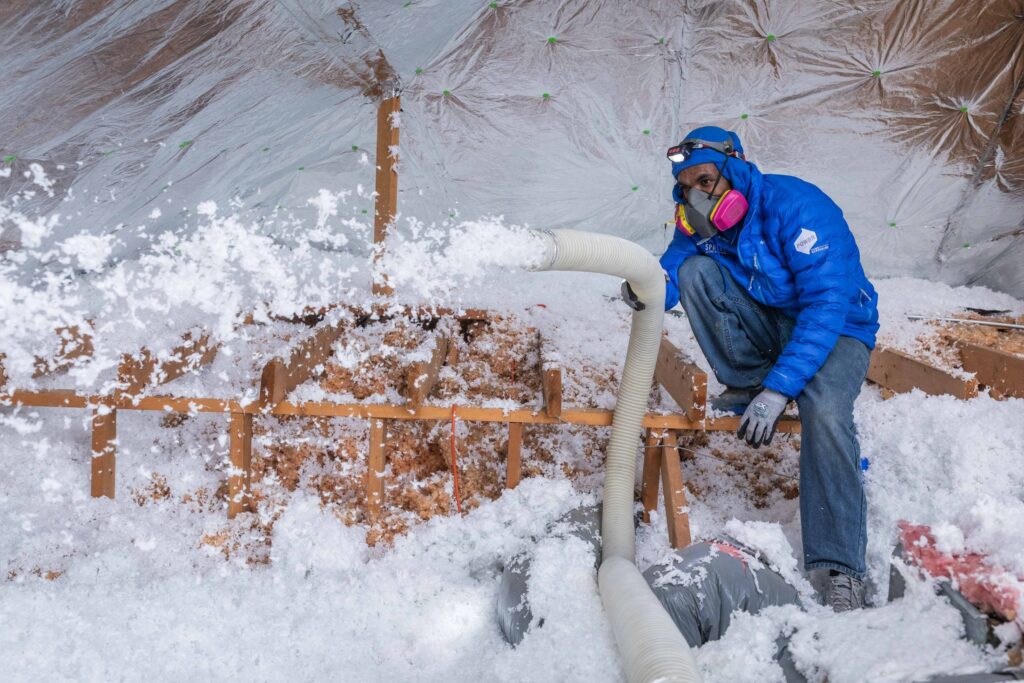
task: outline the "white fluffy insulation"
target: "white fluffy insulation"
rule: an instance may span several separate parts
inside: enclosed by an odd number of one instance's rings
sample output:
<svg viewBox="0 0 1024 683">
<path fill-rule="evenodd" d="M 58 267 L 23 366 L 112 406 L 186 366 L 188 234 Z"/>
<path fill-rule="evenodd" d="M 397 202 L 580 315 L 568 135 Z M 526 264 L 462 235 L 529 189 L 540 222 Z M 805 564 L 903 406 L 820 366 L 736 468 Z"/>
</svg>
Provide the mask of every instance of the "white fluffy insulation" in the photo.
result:
<svg viewBox="0 0 1024 683">
<path fill-rule="evenodd" d="M 131 492 L 151 487 L 158 472 L 174 490 L 214 489 L 224 481 L 227 417 L 199 414 L 175 429 L 162 428 L 154 413 L 123 411 L 118 415 L 118 496 L 114 500 L 90 498 L 87 417 L 83 411 L 3 408 L 0 414 L 0 678 L 7 681 L 200 680 L 503 681 L 622 681 L 624 676 L 596 589 L 593 555 L 578 539 L 533 541 L 560 514 L 600 497 L 600 476 L 576 484 L 558 475 L 525 479 L 520 486 L 462 516 L 439 516 L 412 528 L 390 546 L 367 546 L 365 527 L 344 525 L 301 486 L 282 510 L 259 510 L 261 517 L 281 513 L 272 530 L 268 563 L 250 564 L 199 539 L 226 530 L 245 536 L 245 514 L 229 526 L 222 505 L 166 499 L 137 504 Z M 985 394 L 968 402 L 913 393 L 883 401 L 876 387 L 866 386 L 856 405 L 856 421 L 868 469 L 869 558 L 874 608 L 838 616 L 818 607 L 770 609 L 758 616 L 738 615 L 726 636 L 695 653 L 705 681 L 778 681 L 783 674 L 773 659 L 778 635 L 789 635 L 794 662 L 812 681 L 904 681 L 943 673 L 991 670 L 1005 662 L 1005 647 L 979 649 L 963 640 L 958 614 L 926 584 L 912 583 L 907 597 L 885 605 L 889 556 L 899 518 L 935 525 L 948 548 L 979 550 L 1024 576 L 1024 400 L 994 401 Z M 521 272 L 506 268 L 524 253 L 523 241 L 495 221 L 433 229 L 412 225 L 388 252 L 398 299 L 512 311 L 551 340 L 565 366 L 586 362 L 617 374 L 626 348 L 629 312 L 617 298 L 619 281 L 598 275 Z M 795 446 L 784 436 L 769 457 L 739 447 L 731 434 L 716 434 L 683 459 L 693 532 L 699 540 L 725 531 L 758 548 L 807 595 L 811 590 L 800 571 L 798 500 L 792 494 L 798 467 Z M 121 346 L 145 335 L 145 321 L 160 318 L 159 287 L 171 301 L 190 298 L 185 324 L 207 321 L 237 355 L 231 324 L 217 312 L 223 292 L 182 287 L 220 244 L 213 229 L 163 255 L 150 305 L 122 311 L 134 323 Z M 332 288 L 350 301 L 366 300 L 365 272 L 338 262 L 307 282 L 261 287 L 290 256 L 267 247 L 273 256 L 255 264 L 235 255 L 237 283 L 223 282 L 229 302 L 246 300 L 252 287 L 272 309 L 297 310 L 296 301 L 329 301 Z M 1023 303 L 984 289 L 954 288 L 919 280 L 880 280 L 884 336 L 911 340 L 919 331 L 902 317 L 907 311 L 949 313 L 962 305 L 1022 311 Z M 535 616 L 545 618 L 515 650 L 502 641 L 494 616 L 500 561 L 525 548 L 535 549 L 529 593 Z M 176 385 L 176 394 L 243 395 L 252 369 L 232 355 Z M 99 273 L 58 319 L 119 313 L 116 276 Z M 60 304 L 59 289 L 32 296 L 4 271 L 4 313 L 17 319 Z M 662 561 L 669 551 L 664 519 L 658 514 L 638 532 L 638 559 L 641 569 Z M 665 321 L 672 340 L 708 369 L 678 308 Z M 102 380 L 100 370 L 81 367 L 68 381 L 78 387 Z M 98 355 L 108 363 L 122 350 L 113 336 L 103 341 Z M 216 219 L 221 232 L 245 231 L 234 219 Z M 296 256 L 313 263 L 316 254 L 299 245 Z M 612 397 L 598 394 L 589 405 L 609 406 Z M 431 245 L 448 241 L 455 246 L 444 255 Z M 26 350 L 17 376 L 28 378 Z M 9 330 L 5 344 L 26 341 Z"/>
</svg>

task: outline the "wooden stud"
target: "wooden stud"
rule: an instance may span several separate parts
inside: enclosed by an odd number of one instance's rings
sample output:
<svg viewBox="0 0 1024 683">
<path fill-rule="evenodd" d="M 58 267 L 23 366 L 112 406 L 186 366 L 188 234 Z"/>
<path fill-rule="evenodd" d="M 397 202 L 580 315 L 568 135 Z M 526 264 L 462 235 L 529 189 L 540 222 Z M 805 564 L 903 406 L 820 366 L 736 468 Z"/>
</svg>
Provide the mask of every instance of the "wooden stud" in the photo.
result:
<svg viewBox="0 0 1024 683">
<path fill-rule="evenodd" d="M 108 405 L 102 404 L 93 407 L 91 446 L 92 455 L 91 466 L 91 496 L 115 498 L 116 464 L 116 410 Z"/>
<path fill-rule="evenodd" d="M 540 368 L 542 383 L 542 396 L 544 411 L 549 418 L 560 418 L 562 411 L 563 387 L 563 377 L 561 365 L 558 356 L 551 357 L 545 338 L 538 332 L 536 336 L 540 363 Z"/>
<path fill-rule="evenodd" d="M 662 337 L 655 372 L 655 377 L 691 421 L 698 422 L 705 418 L 707 398 L 707 375 L 667 339 Z"/>
<path fill-rule="evenodd" d="M 376 518 L 380 515 L 384 500 L 384 474 L 386 462 L 385 443 L 385 434 L 387 421 L 382 419 L 371 419 L 369 437 L 369 453 L 366 478 L 367 515 L 371 520 Z"/>
<path fill-rule="evenodd" d="M 683 484 L 676 438 L 674 432 L 668 431 L 662 442 L 661 474 L 666 518 L 670 543 L 673 548 L 678 549 L 687 547 L 691 542 L 691 534 L 688 515 L 688 505 Z"/>
<path fill-rule="evenodd" d="M 394 220 L 397 210 L 398 181 L 392 149 L 399 144 L 399 129 L 394 124 L 394 115 L 400 111 L 400 97 L 394 96 L 383 100 L 378 108 L 376 154 L 376 194 L 374 220 L 374 272 L 372 286 L 372 291 L 375 295 L 390 296 L 392 291 L 386 277 L 380 270 L 383 249 L 388 227 Z"/>
<path fill-rule="evenodd" d="M 440 369 L 446 359 L 450 342 L 449 337 L 442 335 L 434 336 L 435 344 L 430 360 L 414 363 L 406 369 L 405 378 L 405 396 L 413 406 L 422 404 L 429 395 L 436 383 Z"/>
<path fill-rule="evenodd" d="M 230 424 L 230 462 L 232 470 L 228 479 L 228 517 L 232 520 L 239 512 L 252 512 L 251 477 L 251 467 L 253 424 L 253 415 L 248 413 L 231 413 Z"/>
<path fill-rule="evenodd" d="M 959 347 L 963 370 L 974 373 L 977 381 L 989 388 L 992 395 L 997 398 L 1013 397 L 1024 398 L 1024 357 L 1019 356 L 975 344 L 963 343 Z"/>
<path fill-rule="evenodd" d="M 293 403 L 282 401 L 267 414 L 319 417 L 377 418 L 407 420 L 450 420 L 450 408 L 439 406 L 411 407 L 407 405 L 315 402 Z M 511 409 L 468 406 L 459 406 L 459 416 L 469 422 L 517 422 L 525 424 L 571 424 L 591 426 L 612 426 L 614 411 L 603 409 L 563 408 L 560 418 L 552 418 L 532 408 Z M 222 413 L 229 412 L 262 413 L 258 406 L 230 400 L 194 397 L 150 396 L 135 400 L 125 397 L 104 398 L 117 409 L 189 413 Z M 100 399 L 66 390 L 51 390 L 35 392 L 15 391 L 7 395 L 0 395 L 0 401 L 20 406 L 66 408 L 83 408 Z M 692 422 L 685 415 L 674 413 L 646 413 L 641 426 L 648 428 L 702 431 L 736 431 L 739 426 L 740 416 L 709 418 L 702 422 Z M 777 433 L 800 433 L 799 419 L 783 415 L 776 428 Z"/>
<path fill-rule="evenodd" d="M 978 395 L 978 381 L 974 379 L 962 379 L 929 364 L 896 350 L 877 347 L 872 354 L 867 378 L 875 383 L 900 393 L 908 392 L 915 388 L 931 395 L 948 394 L 960 399 L 969 399 Z"/>
<path fill-rule="evenodd" d="M 39 356 L 35 358 L 33 377 L 37 378 L 50 374 L 58 373 L 71 367 L 77 358 L 93 356 L 93 339 L 90 321 L 90 327 L 83 331 L 78 325 L 60 327 L 54 330 L 60 341 L 57 353 L 51 361 Z"/>
<path fill-rule="evenodd" d="M 8 379 L 4 367 L 5 354 L 0 354 L 0 393 L 4 392 Z"/>
<path fill-rule="evenodd" d="M 322 325 L 292 349 L 287 358 L 278 357 L 268 361 L 261 374 L 260 391 L 257 405 L 260 410 L 267 411 L 279 404 L 296 387 L 313 377 L 317 370 L 333 354 L 333 345 L 347 327 L 345 319 L 335 322 Z"/>
<path fill-rule="evenodd" d="M 125 354 L 118 369 L 118 379 L 124 394 L 131 396 L 142 392 L 145 388 L 167 383 L 194 369 L 210 363 L 216 356 L 220 344 L 211 343 L 207 333 L 194 340 L 192 334 L 188 333 L 183 336 L 183 342 L 175 348 L 167 359 L 161 360 L 145 348 L 135 354 Z"/>
<path fill-rule="evenodd" d="M 650 523 L 650 511 L 655 509 L 657 505 L 661 463 L 661 449 L 660 445 L 662 434 L 650 428 L 646 430 L 641 491 L 641 499 L 643 510 L 643 518 L 646 523 Z"/>
<path fill-rule="evenodd" d="M 508 426 L 508 446 L 506 464 L 506 488 L 511 489 L 515 488 L 521 480 L 521 452 L 523 423 L 510 422 Z"/>
</svg>

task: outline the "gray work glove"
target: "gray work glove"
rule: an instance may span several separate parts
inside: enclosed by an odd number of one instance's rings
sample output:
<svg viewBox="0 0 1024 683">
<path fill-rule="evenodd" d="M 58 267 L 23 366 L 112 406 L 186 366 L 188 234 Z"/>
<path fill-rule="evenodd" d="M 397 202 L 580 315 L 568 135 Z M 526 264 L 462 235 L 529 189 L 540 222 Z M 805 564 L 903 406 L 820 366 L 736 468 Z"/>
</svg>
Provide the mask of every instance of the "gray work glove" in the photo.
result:
<svg viewBox="0 0 1024 683">
<path fill-rule="evenodd" d="M 763 444 L 768 445 L 773 437 L 777 424 L 789 401 L 789 397 L 770 389 L 764 389 L 755 397 L 747 407 L 740 420 L 740 425 L 737 435 L 740 440 L 744 439 L 752 446 L 756 448 Z"/>
<path fill-rule="evenodd" d="M 622 298 L 629 307 L 636 311 L 641 311 L 646 308 L 645 304 L 639 300 L 631 288 L 628 281 L 623 280 L 621 287 L 621 294 Z"/>
</svg>

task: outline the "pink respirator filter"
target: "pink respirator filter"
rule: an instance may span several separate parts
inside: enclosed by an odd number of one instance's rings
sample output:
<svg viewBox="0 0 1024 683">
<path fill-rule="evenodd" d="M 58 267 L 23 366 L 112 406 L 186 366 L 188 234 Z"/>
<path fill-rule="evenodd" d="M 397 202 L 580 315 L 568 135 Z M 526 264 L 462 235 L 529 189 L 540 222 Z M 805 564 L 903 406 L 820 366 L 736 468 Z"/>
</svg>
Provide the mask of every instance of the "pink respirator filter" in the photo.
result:
<svg viewBox="0 0 1024 683">
<path fill-rule="evenodd" d="M 749 205 L 745 197 L 740 191 L 730 190 L 724 194 L 712 213 L 711 220 L 712 224 L 720 231 L 728 230 L 740 222 L 747 212 Z"/>
</svg>

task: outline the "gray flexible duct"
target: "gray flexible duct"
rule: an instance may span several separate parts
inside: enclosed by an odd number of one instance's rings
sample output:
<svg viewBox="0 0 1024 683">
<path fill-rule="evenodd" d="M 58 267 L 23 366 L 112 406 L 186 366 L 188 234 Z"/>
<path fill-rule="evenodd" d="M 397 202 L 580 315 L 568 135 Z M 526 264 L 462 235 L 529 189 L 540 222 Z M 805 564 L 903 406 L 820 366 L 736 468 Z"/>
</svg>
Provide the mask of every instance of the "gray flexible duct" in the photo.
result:
<svg viewBox="0 0 1024 683">
<path fill-rule="evenodd" d="M 699 682 L 696 665 L 688 644 L 635 565 L 635 534 L 633 520 L 636 450 L 649 395 L 661 339 L 664 310 L 665 279 L 658 261 L 639 245 L 613 236 L 569 230 L 534 232 L 542 242 L 545 256 L 541 265 L 533 264 L 532 270 L 559 270 L 603 273 L 626 279 L 646 308 L 633 314 L 628 349 L 619 387 L 606 463 L 602 524 L 602 560 L 598 574 L 599 590 L 611 623 L 627 677 L 631 683 L 676 682 Z"/>
</svg>

